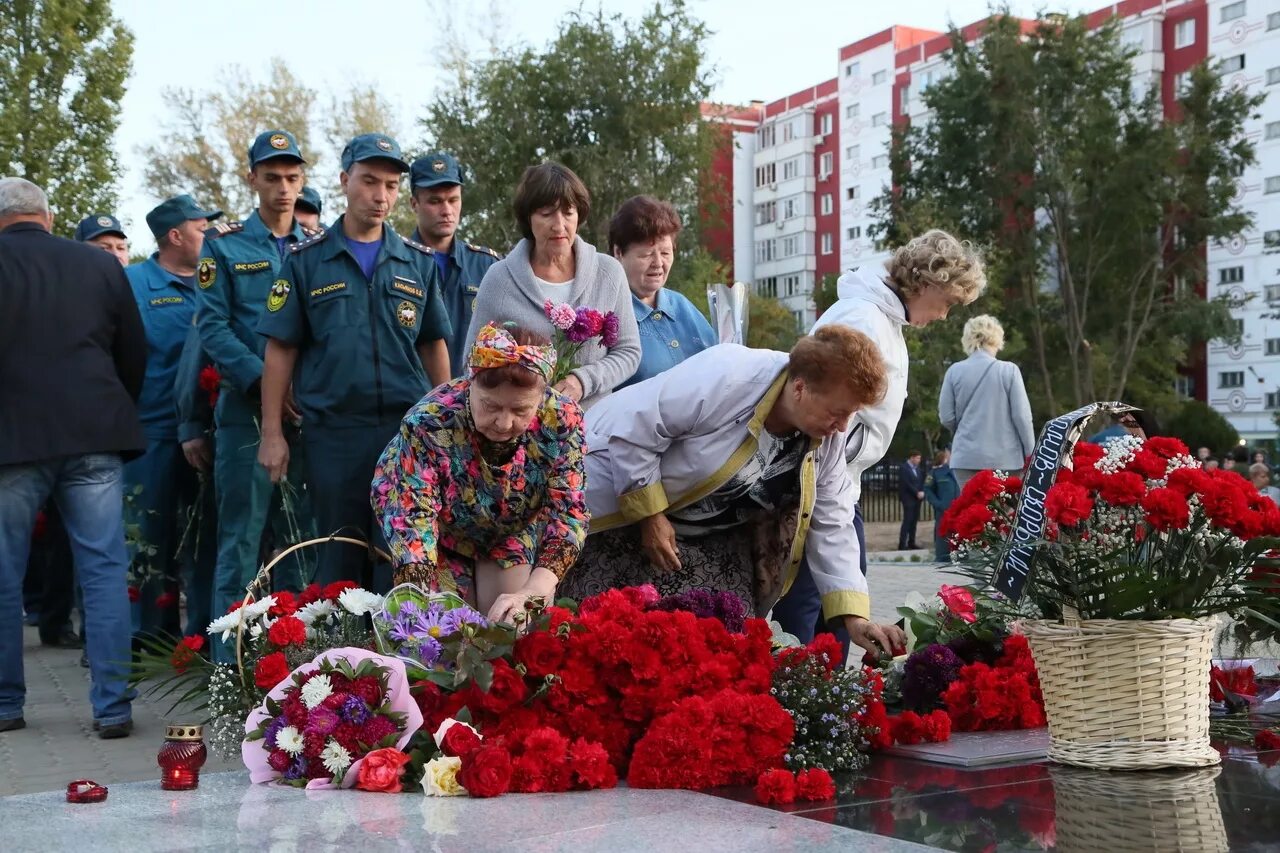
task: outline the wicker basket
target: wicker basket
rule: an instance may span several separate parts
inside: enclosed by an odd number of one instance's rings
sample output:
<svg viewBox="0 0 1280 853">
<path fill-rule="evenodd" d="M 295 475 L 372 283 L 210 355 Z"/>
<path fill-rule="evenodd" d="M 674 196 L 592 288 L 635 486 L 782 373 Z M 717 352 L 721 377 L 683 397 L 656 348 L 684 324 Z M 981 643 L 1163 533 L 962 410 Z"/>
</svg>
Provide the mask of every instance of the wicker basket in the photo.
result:
<svg viewBox="0 0 1280 853">
<path fill-rule="evenodd" d="M 241 615 L 236 629 L 236 663 L 241 680 L 247 684 L 250 674 L 245 672 L 243 654 L 245 634 L 244 607 L 257 599 L 259 595 L 269 594 L 271 575 L 274 567 L 294 552 L 331 543 L 347 544 L 369 550 L 380 559 L 390 563 L 392 558 L 380 549 L 371 546 L 361 538 L 334 535 L 312 539 L 297 543 L 285 549 L 261 567 L 252 581 L 248 584 L 240 611 Z"/>
<path fill-rule="evenodd" d="M 1182 619 L 1150 621 L 1082 620 L 1070 625 L 1038 620 L 1024 624 L 1042 686 L 1051 738 L 1049 758 L 1060 763 L 1102 769 L 1145 769 L 1210 766 L 1220 763 L 1220 755 L 1209 743 L 1208 684 L 1212 646 L 1218 619 L 1201 620 Z"/>
<path fill-rule="evenodd" d="M 1229 845 L 1215 783 L 1220 767 L 1189 771 L 1154 771 L 1113 776 L 1078 769 L 1051 767 L 1056 809 L 1056 850 L 1065 853 L 1091 853 L 1108 850 L 1159 853 L 1202 851 L 1228 851 Z"/>
</svg>

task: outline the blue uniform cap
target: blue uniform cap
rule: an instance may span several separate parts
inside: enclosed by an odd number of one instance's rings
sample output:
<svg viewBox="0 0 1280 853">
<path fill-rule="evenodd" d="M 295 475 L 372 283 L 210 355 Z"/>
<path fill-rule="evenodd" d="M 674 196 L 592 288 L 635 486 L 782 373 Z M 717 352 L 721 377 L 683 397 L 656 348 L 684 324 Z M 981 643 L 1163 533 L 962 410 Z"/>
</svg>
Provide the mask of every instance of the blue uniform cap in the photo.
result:
<svg viewBox="0 0 1280 853">
<path fill-rule="evenodd" d="M 454 156 L 445 152 L 431 152 L 413 161 L 410 172 L 410 183 L 413 188 L 427 188 L 445 184 L 460 185 L 465 183 L 461 166 Z"/>
<path fill-rule="evenodd" d="M 191 196 L 185 194 L 168 199 L 150 211 L 146 216 L 146 221 L 154 236 L 158 238 L 186 221 L 203 218 L 212 221 L 224 215 L 220 210 L 205 210 L 199 207 Z"/>
<path fill-rule="evenodd" d="M 302 156 L 295 137 L 292 133 L 284 130 L 268 130 L 258 135 L 248 150 L 248 161 L 251 169 L 261 162 L 272 159 L 285 158 L 301 163 L 306 162 Z"/>
<path fill-rule="evenodd" d="M 322 201 L 320 195 L 317 190 L 309 186 L 305 186 L 296 202 L 296 205 L 312 211 L 319 216 L 322 212 Z"/>
<path fill-rule="evenodd" d="M 355 163 L 379 159 L 391 162 L 402 172 L 407 172 L 411 169 L 404 160 L 400 145 L 390 136 L 375 133 L 361 135 L 352 139 L 343 150 L 341 157 L 341 170 L 349 173 Z"/>
<path fill-rule="evenodd" d="M 81 242 L 85 242 L 103 234 L 116 234 L 122 238 L 128 239 L 119 220 L 112 215 L 96 214 L 87 217 L 79 222 L 75 230 L 74 239 Z"/>
</svg>

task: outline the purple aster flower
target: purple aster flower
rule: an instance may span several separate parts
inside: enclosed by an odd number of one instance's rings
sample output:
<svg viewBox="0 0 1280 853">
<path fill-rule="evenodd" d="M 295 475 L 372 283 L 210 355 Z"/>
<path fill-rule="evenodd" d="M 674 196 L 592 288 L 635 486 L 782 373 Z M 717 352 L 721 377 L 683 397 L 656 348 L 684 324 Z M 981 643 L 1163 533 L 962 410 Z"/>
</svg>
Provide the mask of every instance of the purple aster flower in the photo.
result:
<svg viewBox="0 0 1280 853">
<path fill-rule="evenodd" d="M 322 735 L 328 735 L 336 729 L 341 721 L 337 713 L 322 706 L 310 710 L 304 732 L 313 732 Z"/>
<path fill-rule="evenodd" d="M 363 725 L 368 719 L 372 712 L 369 707 L 363 700 L 356 696 L 350 696 L 344 703 L 340 711 L 340 715 L 343 720 L 358 725 Z"/>
<path fill-rule="evenodd" d="M 412 645 L 416 646 L 416 657 L 426 666 L 433 665 L 438 659 L 443 648 L 437 639 L 427 634 L 416 637 Z"/>
<path fill-rule="evenodd" d="M 276 735 L 287 723 L 285 716 L 281 714 L 270 723 L 265 731 L 264 737 L 264 741 L 268 749 L 277 749 Z"/>
<path fill-rule="evenodd" d="M 464 624 L 472 624 L 486 627 L 487 622 L 479 612 L 467 606 L 463 606 L 449 611 L 443 615 L 440 621 L 441 631 L 441 637 L 447 637 L 460 631 Z"/>
<path fill-rule="evenodd" d="M 602 335 L 602 343 L 607 348 L 613 348 L 617 344 L 619 337 L 619 319 L 616 313 L 612 312 L 608 312 L 604 317 Z"/>
<path fill-rule="evenodd" d="M 299 755 L 284 773 L 283 778 L 287 780 L 295 780 L 304 778 L 306 775 L 307 764 L 305 756 Z"/>
<path fill-rule="evenodd" d="M 913 653 L 905 662 L 902 686 L 903 703 L 908 709 L 926 713 L 939 707 L 942 693 L 958 676 L 963 662 L 947 645 L 933 644 Z"/>
<path fill-rule="evenodd" d="M 425 632 L 428 627 L 428 614 L 423 612 L 414 602 L 403 602 L 392 622 L 388 635 L 392 640 L 401 643 L 406 642 L 416 635 Z"/>
</svg>

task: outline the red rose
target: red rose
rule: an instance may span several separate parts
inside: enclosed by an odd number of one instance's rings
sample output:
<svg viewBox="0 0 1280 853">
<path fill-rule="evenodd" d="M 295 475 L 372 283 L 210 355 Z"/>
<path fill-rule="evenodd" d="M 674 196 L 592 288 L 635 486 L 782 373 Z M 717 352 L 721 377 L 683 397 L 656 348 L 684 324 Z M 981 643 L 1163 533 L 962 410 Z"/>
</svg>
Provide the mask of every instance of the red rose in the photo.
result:
<svg viewBox="0 0 1280 853">
<path fill-rule="evenodd" d="M 1147 523 L 1156 531 L 1164 531 L 1184 529 L 1188 525 L 1190 512 L 1186 496 L 1176 489 L 1165 487 L 1153 489 L 1144 497 L 1141 503 Z"/>
<path fill-rule="evenodd" d="M 446 756 L 455 757 L 464 757 L 480 746 L 482 742 L 480 736 L 469 726 L 461 724 L 455 724 L 448 729 L 441 740 L 440 749 Z"/>
<path fill-rule="evenodd" d="M 204 648 L 206 641 L 204 636 L 198 635 L 193 635 L 182 638 L 182 644 L 193 651 L 198 652 Z"/>
<path fill-rule="evenodd" d="M 1050 519 L 1065 527 L 1073 527 L 1080 524 L 1088 518 L 1093 509 L 1093 502 L 1086 489 L 1072 483 L 1056 483 L 1050 489 L 1046 498 L 1045 509 Z"/>
<path fill-rule="evenodd" d="M 255 685 L 264 690 L 269 691 L 277 685 L 289 675 L 290 670 L 283 653 L 275 652 L 262 658 L 258 663 L 254 672 Z"/>
<path fill-rule="evenodd" d="M 489 690 L 480 702 L 484 710 L 498 714 L 523 702 L 528 692 L 522 676 L 504 660 L 500 658 L 493 662 L 493 680 Z"/>
<path fill-rule="evenodd" d="M 527 673 L 534 678 L 542 678 L 554 672 L 564 660 L 564 645 L 560 638 L 546 631 L 535 631 L 517 640 L 514 646 L 513 657 L 516 663 L 524 666 Z"/>
<path fill-rule="evenodd" d="M 347 580 L 340 580 L 329 584 L 324 587 L 321 597 L 327 600 L 336 601 L 341 593 L 346 590 L 359 588 L 357 583 Z"/>
<path fill-rule="evenodd" d="M 177 594 L 172 592 L 164 592 L 156 597 L 155 602 L 155 606 L 160 609 L 169 609 L 177 606 L 179 600 Z"/>
<path fill-rule="evenodd" d="M 402 778 L 404 767 L 411 761 L 409 756 L 395 747 L 388 747 L 371 751 L 364 756 L 357 774 L 356 788 L 367 791 L 390 793 L 398 793 L 402 791 Z"/>
<path fill-rule="evenodd" d="M 1102 499 L 1113 506 L 1132 506 L 1137 504 L 1146 493 L 1146 483 L 1141 475 L 1128 471 L 1119 471 L 1102 478 L 1100 486 L 1100 494 Z"/>
<path fill-rule="evenodd" d="M 794 802 L 796 797 L 796 778 L 790 771 L 783 769 L 773 769 L 761 773 L 757 780 L 755 791 L 757 801 L 763 804 L 775 803 L 782 804 L 788 804 Z"/>
<path fill-rule="evenodd" d="M 943 584 L 939 589 L 938 596 L 948 610 L 963 621 L 967 623 L 972 623 L 977 621 L 975 601 L 972 592 L 963 587 Z"/>
<path fill-rule="evenodd" d="M 506 749 L 500 746 L 482 746 L 463 757 L 457 777 L 459 782 L 471 796 L 484 798 L 498 796 L 507 792 L 511 782 L 512 764 L 511 758 Z"/>
<path fill-rule="evenodd" d="M 294 616 L 283 616 L 275 621 L 268 631 L 268 638 L 272 644 L 281 648 L 291 645 L 303 645 L 306 640 L 306 627 L 304 623 Z"/>
<path fill-rule="evenodd" d="M 1255 747 L 1260 751 L 1273 750 L 1280 750 L 1280 734 L 1276 731 L 1267 729 L 1259 731 L 1255 736 L 1254 743 Z"/>
<path fill-rule="evenodd" d="M 834 799 L 836 795 L 836 789 L 833 779 L 826 770 L 819 768 L 813 768 L 796 773 L 796 794 L 799 799 L 810 801 L 824 801 Z"/>
</svg>

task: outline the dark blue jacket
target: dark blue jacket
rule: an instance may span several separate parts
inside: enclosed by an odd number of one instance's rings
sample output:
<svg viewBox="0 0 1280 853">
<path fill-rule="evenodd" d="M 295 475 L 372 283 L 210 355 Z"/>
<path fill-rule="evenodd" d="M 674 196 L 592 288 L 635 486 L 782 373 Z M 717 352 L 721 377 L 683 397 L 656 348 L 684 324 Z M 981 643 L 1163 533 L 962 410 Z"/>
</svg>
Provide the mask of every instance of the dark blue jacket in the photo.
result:
<svg viewBox="0 0 1280 853">
<path fill-rule="evenodd" d="M 926 479 L 924 487 L 925 498 L 939 515 L 949 507 L 960 494 L 960 487 L 957 479 L 950 466 L 945 464 L 932 469 Z"/>
</svg>

